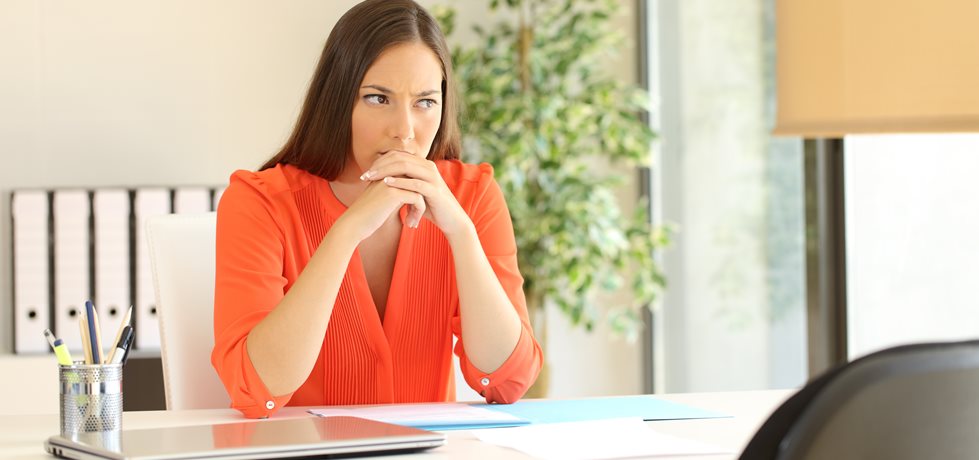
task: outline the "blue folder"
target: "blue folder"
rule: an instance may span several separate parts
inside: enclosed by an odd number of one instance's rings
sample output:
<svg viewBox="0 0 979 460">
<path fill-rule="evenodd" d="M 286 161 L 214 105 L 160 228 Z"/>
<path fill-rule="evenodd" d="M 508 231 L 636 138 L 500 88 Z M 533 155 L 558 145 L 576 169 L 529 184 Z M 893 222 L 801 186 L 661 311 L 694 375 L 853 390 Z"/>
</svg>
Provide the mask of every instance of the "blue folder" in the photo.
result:
<svg viewBox="0 0 979 460">
<path fill-rule="evenodd" d="M 649 395 L 561 400 L 540 400 L 520 401 L 510 405 L 492 404 L 475 404 L 488 409 L 508 413 L 533 423 L 551 423 L 598 420 L 617 418 L 640 417 L 646 420 L 665 420 L 721 418 L 730 416 L 686 405 L 659 399 Z"/>
<path fill-rule="evenodd" d="M 513 427 L 529 425 L 531 422 L 527 420 L 521 420 L 494 422 L 484 422 L 474 423 L 467 421 L 456 421 L 448 422 L 442 420 L 438 421 L 424 421 L 401 423 L 403 422 L 392 422 L 400 425 L 432 431 L 441 431 L 464 430 Z"/>
<path fill-rule="evenodd" d="M 471 403 L 470 405 L 515 416 L 518 420 L 481 420 L 475 423 L 471 420 L 450 420 L 443 417 L 437 417 L 430 420 L 394 421 L 388 422 L 436 431 L 475 429 L 520 426 L 520 425 L 599 420 L 618 418 L 640 417 L 645 420 L 664 420 L 721 418 L 730 416 L 678 403 L 662 400 L 648 395 L 560 400 L 529 400 L 507 405 L 499 404 Z"/>
</svg>

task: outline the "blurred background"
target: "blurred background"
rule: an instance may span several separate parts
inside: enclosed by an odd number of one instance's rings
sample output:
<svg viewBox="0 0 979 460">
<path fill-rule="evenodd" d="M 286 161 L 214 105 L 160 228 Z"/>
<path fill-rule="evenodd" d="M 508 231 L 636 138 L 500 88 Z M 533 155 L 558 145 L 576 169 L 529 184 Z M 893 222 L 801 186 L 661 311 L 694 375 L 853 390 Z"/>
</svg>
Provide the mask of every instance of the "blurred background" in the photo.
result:
<svg viewBox="0 0 979 460">
<path fill-rule="evenodd" d="M 621 38 L 599 54 L 597 66 L 609 79 L 649 92 L 645 108 L 633 115 L 658 135 L 648 146 L 649 159 L 626 165 L 595 160 L 597 172 L 622 179 L 614 199 L 624 215 L 644 207 L 654 227 L 673 229 L 653 256 L 667 283 L 636 319 L 642 327 L 631 336 L 606 314 L 610 305 L 630 303 L 636 290 L 627 286 L 586 298 L 597 315 L 591 330 L 554 302 L 544 302 L 549 376 L 544 395 L 558 397 L 788 388 L 802 385 L 814 371 L 811 347 L 842 340 L 847 359 L 909 341 L 979 336 L 979 311 L 971 281 L 979 270 L 978 207 L 979 136 L 968 134 L 842 135 L 844 196 L 835 213 L 845 220 L 844 264 L 819 266 L 843 276 L 843 327 L 816 337 L 811 327 L 814 304 L 807 286 L 807 250 L 818 250 L 806 217 L 824 210 L 818 202 L 807 203 L 807 175 L 813 172 L 803 137 L 776 136 L 776 0 L 625 0 L 597 3 Z M 56 412 L 55 359 L 47 353 L 15 350 L 15 331 L 21 318 L 15 307 L 11 193 L 20 190 L 205 187 L 220 190 L 235 169 L 254 169 L 274 153 L 290 133 L 323 44 L 334 22 L 356 1 L 101 1 L 95 2 L 0 0 L 0 243 L 0 373 L 40 382 L 26 401 L 50 401 L 49 412 Z M 452 7 L 456 12 L 450 46 L 477 50 L 484 43 L 471 27 L 518 22 L 518 10 L 491 7 L 492 0 L 423 0 L 427 8 Z M 145 390 L 139 398 L 127 389 L 127 409 L 163 409 L 159 351 L 148 345 L 137 352 L 125 378 Z M 0 411 L 18 412 L 17 403 Z"/>
</svg>

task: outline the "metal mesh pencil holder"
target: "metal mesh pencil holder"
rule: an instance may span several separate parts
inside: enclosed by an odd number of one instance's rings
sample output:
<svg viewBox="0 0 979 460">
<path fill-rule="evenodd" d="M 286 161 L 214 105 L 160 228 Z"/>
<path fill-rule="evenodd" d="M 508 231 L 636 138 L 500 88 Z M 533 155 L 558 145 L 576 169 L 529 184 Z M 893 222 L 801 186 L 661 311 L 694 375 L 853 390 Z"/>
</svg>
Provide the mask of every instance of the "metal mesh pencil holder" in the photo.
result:
<svg viewBox="0 0 979 460">
<path fill-rule="evenodd" d="M 76 364 L 71 366 L 59 365 L 61 435 L 67 437 L 86 432 L 98 432 L 120 430 L 122 425 L 123 403 L 122 380 L 122 364 L 114 364 L 92 365 Z"/>
</svg>

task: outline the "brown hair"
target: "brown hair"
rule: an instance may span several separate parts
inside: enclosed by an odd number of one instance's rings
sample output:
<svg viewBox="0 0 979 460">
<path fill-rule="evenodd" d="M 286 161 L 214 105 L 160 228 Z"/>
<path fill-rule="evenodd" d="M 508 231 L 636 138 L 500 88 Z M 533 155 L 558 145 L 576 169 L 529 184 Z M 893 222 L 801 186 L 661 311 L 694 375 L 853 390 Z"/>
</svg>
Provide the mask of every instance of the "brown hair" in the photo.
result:
<svg viewBox="0 0 979 460">
<path fill-rule="evenodd" d="M 370 66 L 385 49 L 397 44 L 420 42 L 429 47 L 441 62 L 443 74 L 441 88 L 443 97 L 441 122 L 428 155 L 428 160 L 457 159 L 461 148 L 457 114 L 457 101 L 449 51 L 444 36 L 432 16 L 413 0 L 367 0 L 353 7 L 341 17 L 331 32 L 323 50 L 295 128 L 281 150 L 264 164 L 260 170 L 270 169 L 278 164 L 290 164 L 328 180 L 334 180 L 343 170 L 351 150 L 352 112 L 363 77 Z"/>
</svg>

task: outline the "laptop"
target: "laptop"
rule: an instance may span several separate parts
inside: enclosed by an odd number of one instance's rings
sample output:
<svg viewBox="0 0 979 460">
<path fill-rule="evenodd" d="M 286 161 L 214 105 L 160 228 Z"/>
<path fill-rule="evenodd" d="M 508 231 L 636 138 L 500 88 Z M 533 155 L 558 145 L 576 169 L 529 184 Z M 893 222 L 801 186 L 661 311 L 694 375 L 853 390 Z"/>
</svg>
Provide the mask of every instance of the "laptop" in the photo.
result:
<svg viewBox="0 0 979 460">
<path fill-rule="evenodd" d="M 242 422 L 106 432 L 84 433 L 72 439 L 52 435 L 45 443 L 45 451 L 58 457 L 89 460 L 105 459 L 154 460 L 176 460 L 196 458 L 217 459 L 291 458 L 298 457 L 371 453 L 413 452 L 444 445 L 447 439 L 444 434 L 355 417 L 338 416 Z"/>
</svg>

